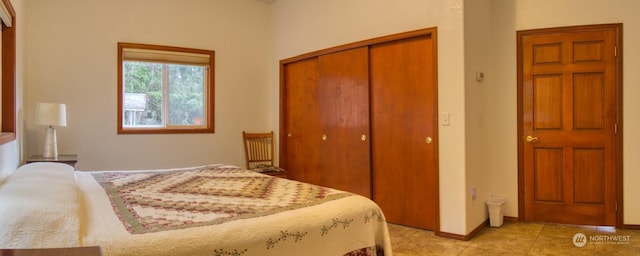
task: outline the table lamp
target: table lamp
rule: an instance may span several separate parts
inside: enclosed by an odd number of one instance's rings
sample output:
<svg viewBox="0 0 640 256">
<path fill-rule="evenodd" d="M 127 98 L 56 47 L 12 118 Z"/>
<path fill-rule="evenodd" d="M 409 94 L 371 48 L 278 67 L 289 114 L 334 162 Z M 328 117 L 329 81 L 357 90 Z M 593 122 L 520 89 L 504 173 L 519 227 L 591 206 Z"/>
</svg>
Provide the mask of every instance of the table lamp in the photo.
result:
<svg viewBox="0 0 640 256">
<path fill-rule="evenodd" d="M 45 139 L 43 157 L 46 158 L 52 158 L 56 159 L 58 157 L 56 131 L 54 126 L 66 126 L 66 104 L 50 103 L 38 103 L 36 107 L 35 120 L 35 124 L 42 125 L 46 125 L 50 126 L 46 130 L 45 135 Z"/>
</svg>

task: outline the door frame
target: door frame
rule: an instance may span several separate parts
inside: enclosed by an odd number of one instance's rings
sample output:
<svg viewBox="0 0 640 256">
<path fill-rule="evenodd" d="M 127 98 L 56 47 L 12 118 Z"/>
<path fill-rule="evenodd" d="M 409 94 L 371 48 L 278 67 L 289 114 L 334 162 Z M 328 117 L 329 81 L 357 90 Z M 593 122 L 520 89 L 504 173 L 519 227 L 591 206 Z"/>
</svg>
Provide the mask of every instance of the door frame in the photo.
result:
<svg viewBox="0 0 640 256">
<path fill-rule="evenodd" d="M 523 107 L 523 56 L 522 52 L 523 42 L 523 37 L 527 36 L 557 33 L 586 31 L 601 30 L 605 29 L 609 30 L 613 29 L 616 30 L 616 101 L 616 118 L 617 128 L 615 152 L 616 156 L 616 208 L 616 227 L 623 228 L 623 166 L 622 162 L 623 138 L 622 98 L 623 80 L 622 70 L 623 66 L 622 30 L 623 26 L 622 23 L 616 23 L 614 24 L 587 25 L 537 29 L 516 31 L 517 35 L 517 122 L 518 172 L 518 221 L 525 221 L 525 190 L 524 186 L 525 182 L 524 171 L 524 139 L 523 122 L 524 118 Z"/>
</svg>

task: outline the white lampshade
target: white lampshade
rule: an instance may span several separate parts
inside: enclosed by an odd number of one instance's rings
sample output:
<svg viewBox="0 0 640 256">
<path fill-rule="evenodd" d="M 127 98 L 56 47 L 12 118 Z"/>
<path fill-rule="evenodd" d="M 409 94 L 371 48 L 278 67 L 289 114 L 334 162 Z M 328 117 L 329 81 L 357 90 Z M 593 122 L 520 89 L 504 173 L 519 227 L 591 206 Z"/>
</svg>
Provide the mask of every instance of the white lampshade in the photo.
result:
<svg viewBox="0 0 640 256">
<path fill-rule="evenodd" d="M 66 104 L 50 103 L 38 103 L 36 107 L 35 118 L 35 124 L 43 125 L 56 126 L 66 126 Z"/>
</svg>

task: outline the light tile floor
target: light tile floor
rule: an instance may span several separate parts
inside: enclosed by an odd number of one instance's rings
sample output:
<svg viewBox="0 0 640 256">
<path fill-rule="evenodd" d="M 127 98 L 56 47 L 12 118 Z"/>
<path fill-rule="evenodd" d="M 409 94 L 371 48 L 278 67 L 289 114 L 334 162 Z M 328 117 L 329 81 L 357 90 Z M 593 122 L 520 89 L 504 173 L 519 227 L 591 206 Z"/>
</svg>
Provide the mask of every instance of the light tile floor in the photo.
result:
<svg viewBox="0 0 640 256">
<path fill-rule="evenodd" d="M 640 255 L 640 230 L 625 230 L 606 227 L 581 226 L 537 223 L 505 222 L 500 228 L 486 227 L 469 241 L 463 241 L 436 236 L 430 231 L 389 224 L 392 246 L 394 255 L 399 256 L 454 255 L 460 256 L 481 255 L 598 255 Z M 573 242 L 573 236 L 578 233 L 585 234 L 587 243 L 582 247 L 577 247 Z M 630 240 L 617 245 L 615 242 L 595 241 L 589 239 L 612 239 L 618 237 L 627 238 Z"/>
</svg>

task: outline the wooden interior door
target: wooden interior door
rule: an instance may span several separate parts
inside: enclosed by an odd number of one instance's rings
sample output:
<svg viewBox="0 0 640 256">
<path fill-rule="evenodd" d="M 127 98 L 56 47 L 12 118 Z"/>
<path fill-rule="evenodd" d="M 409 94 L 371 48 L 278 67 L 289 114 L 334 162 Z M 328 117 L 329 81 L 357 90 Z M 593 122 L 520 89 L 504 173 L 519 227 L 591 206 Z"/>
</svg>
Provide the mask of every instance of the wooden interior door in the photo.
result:
<svg viewBox="0 0 640 256">
<path fill-rule="evenodd" d="M 522 164 L 524 179 L 524 220 L 531 221 L 593 225 L 616 225 L 617 126 L 618 110 L 617 57 L 617 28 L 597 26 L 560 30 L 519 32 L 522 75 L 521 89 L 522 119 Z"/>
<path fill-rule="evenodd" d="M 417 37 L 372 45 L 370 49 L 372 155 L 373 187 L 373 199 L 382 209 L 388 222 L 426 229 L 434 230 L 436 221 L 438 180 L 437 169 L 437 99 L 435 49 L 433 40 L 431 35 Z"/>
</svg>

